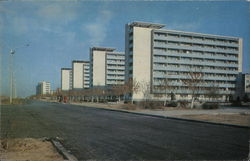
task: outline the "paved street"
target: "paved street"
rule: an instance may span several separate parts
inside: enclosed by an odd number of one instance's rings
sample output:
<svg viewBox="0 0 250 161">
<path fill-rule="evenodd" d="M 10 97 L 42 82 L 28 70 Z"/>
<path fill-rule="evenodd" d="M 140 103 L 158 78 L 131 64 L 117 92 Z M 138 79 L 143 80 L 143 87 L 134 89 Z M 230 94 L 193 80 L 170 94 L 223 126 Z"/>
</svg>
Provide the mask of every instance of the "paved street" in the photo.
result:
<svg viewBox="0 0 250 161">
<path fill-rule="evenodd" d="M 200 123 L 175 120 L 125 113 L 117 111 L 109 111 L 102 109 L 98 109 L 91 107 L 85 107 L 73 105 L 52 103 L 35 102 L 29 105 L 9 106 L 1 106 L 1 137 L 33 137 L 37 138 L 44 137 L 60 137 L 64 139 L 63 144 L 68 149 L 80 160 L 94 159 L 99 160 L 132 160 L 175 160 L 179 159 L 196 160 L 229 160 L 244 159 L 248 157 L 249 139 L 249 129 Z"/>
</svg>

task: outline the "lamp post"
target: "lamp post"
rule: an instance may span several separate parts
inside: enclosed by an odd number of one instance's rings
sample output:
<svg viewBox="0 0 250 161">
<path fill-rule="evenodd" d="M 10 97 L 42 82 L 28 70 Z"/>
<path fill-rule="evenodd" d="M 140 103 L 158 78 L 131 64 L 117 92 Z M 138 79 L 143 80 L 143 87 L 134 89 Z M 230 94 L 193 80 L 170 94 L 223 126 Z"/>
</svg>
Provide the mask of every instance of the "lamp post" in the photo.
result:
<svg viewBox="0 0 250 161">
<path fill-rule="evenodd" d="M 10 50 L 10 65 L 9 63 L 10 67 L 9 66 L 10 70 L 10 104 L 12 104 L 13 94 L 14 93 L 13 90 L 14 90 L 13 85 L 13 75 L 14 77 L 13 70 L 13 58 L 16 51 L 16 49 L 20 48 L 27 47 L 30 45 L 28 44 L 25 45 L 11 49 Z"/>
</svg>

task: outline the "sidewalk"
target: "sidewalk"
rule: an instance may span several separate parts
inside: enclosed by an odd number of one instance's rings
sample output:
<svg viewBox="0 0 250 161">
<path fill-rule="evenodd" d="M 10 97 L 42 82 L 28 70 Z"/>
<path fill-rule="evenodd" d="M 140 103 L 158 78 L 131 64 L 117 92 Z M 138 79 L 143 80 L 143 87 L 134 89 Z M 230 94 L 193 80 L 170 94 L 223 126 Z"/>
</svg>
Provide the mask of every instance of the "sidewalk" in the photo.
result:
<svg viewBox="0 0 250 161">
<path fill-rule="evenodd" d="M 154 116 L 167 117 L 183 119 L 202 121 L 209 122 L 225 124 L 234 125 L 246 126 L 250 127 L 250 106 L 249 108 L 233 107 L 228 107 L 222 106 L 218 109 L 207 110 L 199 109 L 175 109 L 173 108 L 161 110 L 153 110 L 143 109 L 129 110 L 123 109 L 121 108 L 122 104 L 97 103 L 93 103 L 85 102 L 83 103 L 69 103 L 71 104 L 83 106 L 92 107 L 111 110 L 127 112 L 139 114 L 144 114 Z"/>
<path fill-rule="evenodd" d="M 208 114 L 212 115 L 225 114 L 250 114 L 250 106 L 249 108 L 231 107 L 230 108 L 224 107 L 223 106 L 218 109 L 207 110 L 199 109 L 172 109 L 174 108 L 164 110 L 156 109 L 158 110 L 141 109 L 131 110 L 121 109 L 121 107 L 119 107 L 123 104 L 118 104 L 100 103 L 88 103 L 90 102 L 78 103 L 73 102 L 69 104 L 71 104 L 83 106 L 93 107 L 106 109 L 110 109 L 115 110 L 132 112 L 139 113 L 149 114 L 154 115 L 167 116 L 186 115 L 195 115 Z"/>
</svg>

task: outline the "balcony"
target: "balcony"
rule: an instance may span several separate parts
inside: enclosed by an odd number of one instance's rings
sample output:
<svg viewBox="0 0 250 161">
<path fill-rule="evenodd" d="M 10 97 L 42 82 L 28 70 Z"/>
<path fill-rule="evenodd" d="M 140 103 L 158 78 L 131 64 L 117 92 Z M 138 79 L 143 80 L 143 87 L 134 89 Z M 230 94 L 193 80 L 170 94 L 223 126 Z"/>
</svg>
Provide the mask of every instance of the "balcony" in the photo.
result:
<svg viewBox="0 0 250 161">
<path fill-rule="evenodd" d="M 236 43 L 228 43 L 216 41 L 206 40 L 199 40 L 192 38 L 193 39 L 180 37 L 163 36 L 154 35 L 154 40 L 159 40 L 174 41 L 178 42 L 193 43 L 208 45 L 224 46 L 233 47 L 237 47 L 240 46 Z"/>
<path fill-rule="evenodd" d="M 179 49 L 184 50 L 194 50 L 198 51 L 213 52 L 228 53 L 233 54 L 237 54 L 238 52 L 238 51 L 226 49 L 215 48 L 211 48 L 199 46 L 185 46 L 171 44 L 158 43 L 154 43 L 154 47 L 163 48 Z"/>
</svg>

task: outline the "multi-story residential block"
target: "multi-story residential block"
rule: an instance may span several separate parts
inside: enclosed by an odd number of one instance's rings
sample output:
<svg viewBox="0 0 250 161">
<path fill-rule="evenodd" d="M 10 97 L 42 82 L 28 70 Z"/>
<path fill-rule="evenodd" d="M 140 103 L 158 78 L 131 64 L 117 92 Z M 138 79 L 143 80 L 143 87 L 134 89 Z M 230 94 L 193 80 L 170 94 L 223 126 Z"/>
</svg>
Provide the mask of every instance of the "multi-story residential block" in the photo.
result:
<svg viewBox="0 0 250 161">
<path fill-rule="evenodd" d="M 62 68 L 61 71 L 61 90 L 66 91 L 71 90 L 72 88 L 72 69 L 70 68 Z"/>
<path fill-rule="evenodd" d="M 240 100 L 245 99 L 243 98 L 247 95 L 249 98 L 250 96 L 250 74 L 246 73 L 242 74 L 240 74 L 239 79 L 240 81 L 237 89 L 238 89 L 237 97 L 240 97 L 237 99 L 242 99 Z"/>
<path fill-rule="evenodd" d="M 89 88 L 89 62 L 87 61 L 83 61 L 75 60 L 73 61 L 72 62 L 72 88 L 74 89 L 78 89 Z"/>
<path fill-rule="evenodd" d="M 94 47 L 90 48 L 90 83 L 91 87 L 96 86 L 108 86 L 120 84 L 124 84 L 125 74 L 125 54 L 122 52 L 117 52 L 113 51 L 116 49 L 112 48 L 97 47 Z"/>
<path fill-rule="evenodd" d="M 249 96 L 250 94 L 250 74 L 244 74 L 244 93 L 248 94 Z"/>
<path fill-rule="evenodd" d="M 83 88 L 89 88 L 90 86 L 90 66 L 89 61 L 85 61 L 85 63 L 83 65 Z"/>
<path fill-rule="evenodd" d="M 50 82 L 48 82 L 42 81 L 41 83 L 40 81 L 36 87 L 36 93 L 37 95 L 44 94 L 50 94 L 51 92 L 51 87 Z"/>
<path fill-rule="evenodd" d="M 199 93 L 201 99 L 207 99 L 206 92 L 211 87 L 216 87 L 221 97 L 220 100 L 224 100 L 231 95 L 235 94 L 237 77 L 238 73 L 242 71 L 242 39 L 236 37 L 222 36 L 189 32 L 164 29 L 162 28 L 166 25 L 140 22 L 134 22 L 126 25 L 125 33 L 126 81 L 132 79 L 142 84 L 148 84 L 151 99 L 159 98 L 162 99 L 168 99 L 170 93 L 174 93 L 177 99 L 189 99 L 192 93 L 185 83 L 190 79 L 190 74 L 200 72 L 202 75 L 203 84 L 200 85 L 202 90 Z M 145 95 L 142 91 L 130 95 L 133 100 L 140 100 L 144 99 Z M 169 88 L 167 90 L 158 88 L 163 80 L 167 80 Z"/>
</svg>

